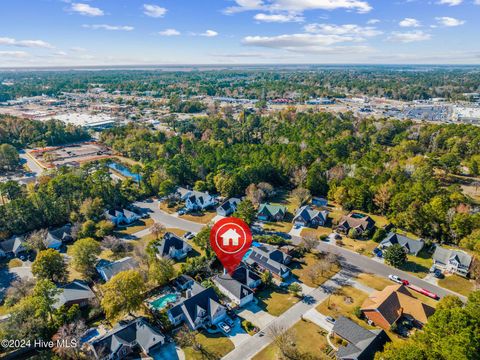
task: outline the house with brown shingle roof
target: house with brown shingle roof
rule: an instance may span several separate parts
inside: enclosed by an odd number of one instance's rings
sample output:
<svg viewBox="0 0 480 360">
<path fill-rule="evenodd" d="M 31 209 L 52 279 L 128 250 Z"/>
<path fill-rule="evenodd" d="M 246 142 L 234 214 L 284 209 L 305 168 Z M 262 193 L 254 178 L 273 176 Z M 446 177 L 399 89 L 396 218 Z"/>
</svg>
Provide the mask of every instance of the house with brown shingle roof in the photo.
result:
<svg viewBox="0 0 480 360">
<path fill-rule="evenodd" d="M 399 284 L 388 286 L 381 291 L 377 291 L 371 294 L 364 302 L 361 307 L 362 313 L 372 322 L 385 330 L 389 330 L 391 326 L 397 322 L 402 316 L 412 321 L 414 325 L 420 328 L 426 323 L 428 319 L 435 311 L 435 309 L 417 299 L 413 296 L 405 285 Z"/>
<path fill-rule="evenodd" d="M 337 231 L 347 234 L 351 229 L 355 229 L 359 234 L 363 234 L 366 231 L 372 230 L 375 226 L 375 222 L 370 216 L 356 212 L 352 212 L 346 216 L 343 216 L 340 220 L 336 228 Z"/>
</svg>

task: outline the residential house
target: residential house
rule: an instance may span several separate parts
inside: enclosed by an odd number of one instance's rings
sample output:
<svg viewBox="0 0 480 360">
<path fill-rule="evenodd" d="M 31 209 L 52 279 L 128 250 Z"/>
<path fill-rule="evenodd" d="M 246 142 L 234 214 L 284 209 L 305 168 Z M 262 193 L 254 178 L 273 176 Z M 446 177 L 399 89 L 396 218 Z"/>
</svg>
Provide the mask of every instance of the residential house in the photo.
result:
<svg viewBox="0 0 480 360">
<path fill-rule="evenodd" d="M 328 204 L 328 200 L 324 198 L 320 197 L 313 197 L 311 203 L 312 201 L 312 205 L 319 207 L 326 207 Z"/>
<path fill-rule="evenodd" d="M 423 248 L 425 244 L 423 240 L 415 240 L 403 235 L 398 234 L 393 232 L 390 232 L 385 239 L 380 242 L 379 246 L 381 249 L 385 249 L 395 244 L 399 244 L 404 249 L 406 253 L 417 256 Z"/>
<path fill-rule="evenodd" d="M 95 358 L 100 360 L 112 360 L 132 358 L 140 358 L 134 354 L 142 353 L 149 356 L 162 345 L 165 344 L 165 336 L 160 332 L 148 323 L 146 319 L 142 318 L 138 318 L 124 325 L 119 325 L 102 336 L 96 339 L 89 344 Z"/>
<path fill-rule="evenodd" d="M 24 237 L 20 236 L 15 236 L 1 242 L 0 243 L 0 257 L 17 257 L 28 250 L 26 248 L 25 245 L 25 241 Z"/>
<path fill-rule="evenodd" d="M 242 265 L 238 267 L 237 267 L 231 275 L 231 277 L 238 281 L 244 285 L 252 289 L 255 289 L 261 285 L 261 280 L 260 276 L 248 268 L 248 267 Z"/>
<path fill-rule="evenodd" d="M 428 319 L 435 311 L 432 307 L 413 297 L 407 287 L 401 284 L 386 287 L 381 291 L 376 291 L 369 296 L 364 302 L 361 307 L 362 312 L 371 322 L 385 330 L 389 330 L 392 325 L 396 323 L 399 319 L 403 317 L 411 321 L 416 326 L 420 328 L 426 323 Z"/>
<path fill-rule="evenodd" d="M 59 228 L 48 230 L 46 237 L 44 240 L 44 244 L 46 248 L 49 248 L 58 250 L 65 243 L 69 243 L 73 241 L 72 232 L 72 225 L 68 224 Z"/>
<path fill-rule="evenodd" d="M 178 260 L 184 259 L 193 248 L 185 241 L 179 237 L 172 233 L 167 232 L 163 237 L 160 243 L 156 248 L 158 258 L 165 257 Z"/>
<path fill-rule="evenodd" d="M 134 258 L 130 257 L 126 257 L 116 261 L 110 261 L 102 259 L 97 263 L 96 270 L 105 281 L 109 280 L 117 274 L 121 272 L 138 268 L 138 262 Z"/>
<path fill-rule="evenodd" d="M 468 275 L 469 271 L 472 261 L 472 257 L 464 251 L 449 249 L 444 248 L 440 246 L 437 246 L 433 255 L 433 267 L 440 269 L 440 270 L 466 277 Z"/>
<path fill-rule="evenodd" d="M 119 210 L 108 210 L 104 212 L 104 218 L 112 222 L 115 226 L 124 225 L 128 225 L 133 223 L 140 219 L 141 219 L 141 215 L 136 214 L 136 213 L 126 209 L 123 209 Z"/>
<path fill-rule="evenodd" d="M 375 226 L 375 222 L 370 216 L 354 212 L 346 216 L 344 216 L 340 219 L 339 223 L 336 228 L 337 231 L 347 234 L 351 229 L 355 229 L 359 234 L 363 234 L 364 232 L 372 230 Z"/>
<path fill-rule="evenodd" d="M 55 308 L 59 308 L 63 306 L 69 307 L 77 303 L 81 308 L 87 305 L 91 300 L 95 299 L 95 295 L 91 289 L 88 284 L 80 280 L 75 280 L 71 282 L 57 287 L 61 291 L 58 297 L 57 301 L 54 306 Z"/>
<path fill-rule="evenodd" d="M 218 323 L 226 317 L 226 308 L 220 304 L 219 298 L 212 287 L 205 289 L 199 285 L 194 287 L 197 289 L 194 293 L 187 289 L 187 298 L 168 310 L 168 316 L 171 323 L 176 326 L 184 322 L 193 330 L 203 327 L 207 327 Z"/>
<path fill-rule="evenodd" d="M 257 213 L 257 218 L 262 221 L 280 221 L 284 219 L 286 212 L 286 207 L 281 205 L 274 205 L 267 203 L 263 203 L 265 204 L 261 204 Z"/>
<path fill-rule="evenodd" d="M 337 359 L 342 360 L 373 360 L 376 352 L 378 351 L 382 351 L 384 346 L 389 339 L 384 330 L 368 330 L 364 328 L 356 323 L 345 317 L 341 316 L 336 320 L 332 330 L 333 334 L 348 342 L 346 346 L 340 346 L 336 354 Z"/>
<path fill-rule="evenodd" d="M 213 278 L 213 281 L 221 292 L 230 299 L 236 304 L 240 307 L 242 307 L 254 300 L 253 299 L 253 291 L 247 286 L 238 281 L 228 274 L 221 274 L 223 275 L 218 275 Z"/>
<path fill-rule="evenodd" d="M 173 281 L 175 285 L 179 290 L 183 290 L 184 291 L 191 287 L 195 281 L 194 280 L 193 278 L 187 275 L 182 274 L 182 275 L 179 276 Z"/>
<path fill-rule="evenodd" d="M 202 192 L 179 187 L 177 190 L 181 200 L 185 202 L 185 207 L 187 211 L 193 211 L 204 210 L 215 205 L 217 200 L 207 192 Z"/>
<path fill-rule="evenodd" d="M 248 265 L 254 268 L 257 268 L 262 271 L 268 271 L 278 278 L 285 279 L 290 275 L 290 270 L 287 265 L 291 260 L 291 256 L 272 246 L 263 244 L 259 247 L 252 247 L 251 251 L 245 261 Z"/>
<path fill-rule="evenodd" d="M 327 220 L 328 212 L 324 210 L 325 211 L 319 211 L 314 209 L 307 205 L 298 209 L 293 220 L 293 224 L 308 227 L 315 228 L 319 226 L 324 226 Z"/>
<path fill-rule="evenodd" d="M 217 207 L 216 211 L 218 215 L 226 217 L 232 215 L 236 210 L 238 205 L 241 201 L 240 199 L 236 198 L 230 198 L 224 202 L 218 207 Z"/>
</svg>

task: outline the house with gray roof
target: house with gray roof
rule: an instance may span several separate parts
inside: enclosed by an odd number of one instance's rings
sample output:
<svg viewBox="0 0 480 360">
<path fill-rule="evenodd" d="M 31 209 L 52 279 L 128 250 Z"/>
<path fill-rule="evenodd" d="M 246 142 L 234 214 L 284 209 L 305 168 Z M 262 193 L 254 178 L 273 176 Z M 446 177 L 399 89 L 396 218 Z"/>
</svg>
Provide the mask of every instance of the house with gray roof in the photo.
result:
<svg viewBox="0 0 480 360">
<path fill-rule="evenodd" d="M 176 326 L 184 322 L 193 330 L 203 327 L 207 327 L 219 323 L 226 315 L 226 308 L 220 304 L 220 300 L 212 287 L 194 292 L 187 290 L 187 297 L 176 305 L 168 310 L 167 314 L 171 323 Z"/>
<path fill-rule="evenodd" d="M 336 355 L 338 360 L 373 360 L 374 356 L 377 351 L 382 351 L 385 344 L 389 339 L 384 330 L 368 330 L 347 318 L 342 316 L 337 319 L 333 327 L 332 333 L 341 338 L 347 342 L 347 346 L 340 346 Z"/>
<path fill-rule="evenodd" d="M 216 211 L 218 215 L 226 217 L 231 215 L 232 214 L 236 211 L 238 204 L 242 201 L 238 198 L 230 198 L 224 202 L 218 207 L 217 207 Z"/>
<path fill-rule="evenodd" d="M 246 264 L 261 271 L 269 271 L 274 276 L 284 279 L 290 275 L 290 270 L 287 265 L 291 260 L 291 256 L 272 246 L 263 244 L 259 247 L 252 247 L 251 251 L 245 261 Z"/>
<path fill-rule="evenodd" d="M 257 214 L 257 218 L 262 221 L 280 221 L 284 219 L 286 212 L 286 207 L 281 205 L 274 205 L 267 203 L 263 203 L 265 204 L 261 204 L 258 210 Z"/>
<path fill-rule="evenodd" d="M 126 257 L 119 260 L 113 262 L 108 260 L 102 259 L 97 263 L 96 269 L 99 274 L 105 281 L 109 280 L 117 274 L 121 272 L 138 268 L 138 262 L 134 258 L 130 257 Z"/>
<path fill-rule="evenodd" d="M 379 247 L 385 249 L 393 245 L 394 244 L 398 244 L 403 247 L 406 253 L 417 256 L 423 248 L 425 244 L 423 240 L 415 240 L 403 235 L 398 234 L 393 232 L 390 232 L 385 239 L 381 240 Z"/>
<path fill-rule="evenodd" d="M 444 248 L 440 246 L 437 246 L 433 255 L 433 267 L 434 267 L 447 272 L 457 274 L 464 277 L 468 275 L 469 271 L 472 261 L 472 256 L 463 251 Z"/>
<path fill-rule="evenodd" d="M 25 241 L 24 237 L 20 236 L 15 236 L 1 242 L 0 243 L 0 257 L 15 257 L 19 256 L 22 252 L 26 252 L 27 250 L 25 246 Z"/>
<path fill-rule="evenodd" d="M 190 190 L 185 188 L 179 187 L 176 192 L 180 197 L 181 200 L 185 202 L 185 208 L 189 211 L 193 211 L 204 210 L 216 204 L 216 199 L 207 192 L 202 192 L 194 190 Z"/>
<path fill-rule="evenodd" d="M 79 280 L 75 280 L 71 282 L 57 287 L 61 291 L 57 297 L 57 301 L 54 305 L 55 308 L 59 308 L 63 306 L 69 307 L 75 304 L 79 305 L 81 307 L 86 306 L 91 300 L 95 299 L 95 295 L 87 283 Z"/>
<path fill-rule="evenodd" d="M 328 212 L 324 210 L 322 211 L 318 211 L 307 205 L 306 205 L 298 209 L 293 220 L 293 224 L 308 227 L 315 228 L 319 226 L 324 226 L 327 220 Z"/>
<path fill-rule="evenodd" d="M 193 248 L 185 241 L 179 237 L 172 233 L 167 232 L 163 237 L 159 245 L 156 246 L 157 256 L 159 258 L 165 257 L 178 260 L 184 259 Z"/>
<path fill-rule="evenodd" d="M 112 360 L 132 358 L 141 358 L 137 355 L 143 354 L 149 357 L 157 349 L 165 343 L 165 336 L 159 331 L 149 324 L 145 318 L 138 318 L 124 325 L 119 325 L 102 336 L 96 339 L 89 344 L 95 358 L 101 360 Z"/>
<path fill-rule="evenodd" d="M 244 285 L 252 289 L 255 289 L 261 285 L 261 279 L 259 275 L 247 267 L 242 265 L 236 268 L 231 275 L 232 278 L 238 281 Z"/>
<path fill-rule="evenodd" d="M 228 274 L 214 276 L 213 281 L 219 290 L 236 304 L 240 307 L 242 307 L 254 300 L 253 299 L 253 291 L 247 286 L 238 281 Z"/>
</svg>

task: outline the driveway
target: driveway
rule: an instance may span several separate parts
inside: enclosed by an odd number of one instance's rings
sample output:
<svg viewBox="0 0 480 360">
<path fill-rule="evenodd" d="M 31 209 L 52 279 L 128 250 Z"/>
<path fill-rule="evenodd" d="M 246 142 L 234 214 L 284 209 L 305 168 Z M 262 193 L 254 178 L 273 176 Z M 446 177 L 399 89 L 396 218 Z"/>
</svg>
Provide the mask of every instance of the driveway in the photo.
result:
<svg viewBox="0 0 480 360">
<path fill-rule="evenodd" d="M 154 360 L 166 360 L 164 359 L 173 360 L 185 360 L 185 355 L 182 349 L 178 347 L 176 347 L 175 343 L 167 343 L 163 346 L 162 346 L 158 349 L 154 350 L 152 354 L 151 355 Z"/>
<path fill-rule="evenodd" d="M 205 225 L 182 219 L 174 215 L 169 214 L 159 209 L 159 201 L 153 201 L 149 202 L 145 201 L 141 201 L 133 203 L 144 212 L 150 214 L 151 218 L 156 222 L 161 224 L 168 228 L 176 228 L 187 231 L 198 233 Z"/>
<path fill-rule="evenodd" d="M 31 262 L 25 262 L 22 266 L 9 269 L 7 265 L 6 265 L 0 269 L 0 299 L 3 299 L 6 293 L 6 291 L 10 286 L 13 281 L 20 279 L 26 279 L 33 278 L 33 275 L 31 271 Z"/>
<path fill-rule="evenodd" d="M 295 228 L 297 227 L 293 226 L 289 233 L 292 237 L 295 236 L 299 237 L 300 236 L 303 229 L 303 227 Z"/>
<path fill-rule="evenodd" d="M 252 302 L 239 312 L 238 311 L 237 315 L 249 321 L 259 328 L 261 329 L 265 327 L 274 320 L 277 318 L 270 314 L 259 307 L 256 303 Z"/>
<path fill-rule="evenodd" d="M 250 336 L 241 326 L 241 320 L 242 319 L 238 318 L 235 321 L 235 326 L 231 329 L 230 333 L 226 334 L 231 341 L 232 341 L 235 346 L 235 347 L 250 338 Z"/>
<path fill-rule="evenodd" d="M 328 332 L 331 332 L 333 328 L 333 324 L 332 324 L 327 321 L 326 320 L 326 316 L 317 311 L 315 308 L 313 308 L 309 310 L 303 315 L 303 318 L 309 320 L 324 329 Z"/>
</svg>

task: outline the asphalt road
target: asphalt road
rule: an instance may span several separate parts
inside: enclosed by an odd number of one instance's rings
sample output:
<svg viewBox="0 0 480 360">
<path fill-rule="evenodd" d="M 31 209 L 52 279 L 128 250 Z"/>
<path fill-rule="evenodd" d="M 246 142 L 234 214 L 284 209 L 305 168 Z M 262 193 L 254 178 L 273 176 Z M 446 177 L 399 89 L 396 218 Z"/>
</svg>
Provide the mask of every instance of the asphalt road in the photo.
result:
<svg viewBox="0 0 480 360">
<path fill-rule="evenodd" d="M 24 150 L 20 150 L 22 151 L 19 151 L 19 157 L 25 161 L 28 167 L 34 175 L 36 177 L 37 177 L 43 173 L 44 169 L 40 166 L 28 156 Z"/>
</svg>

